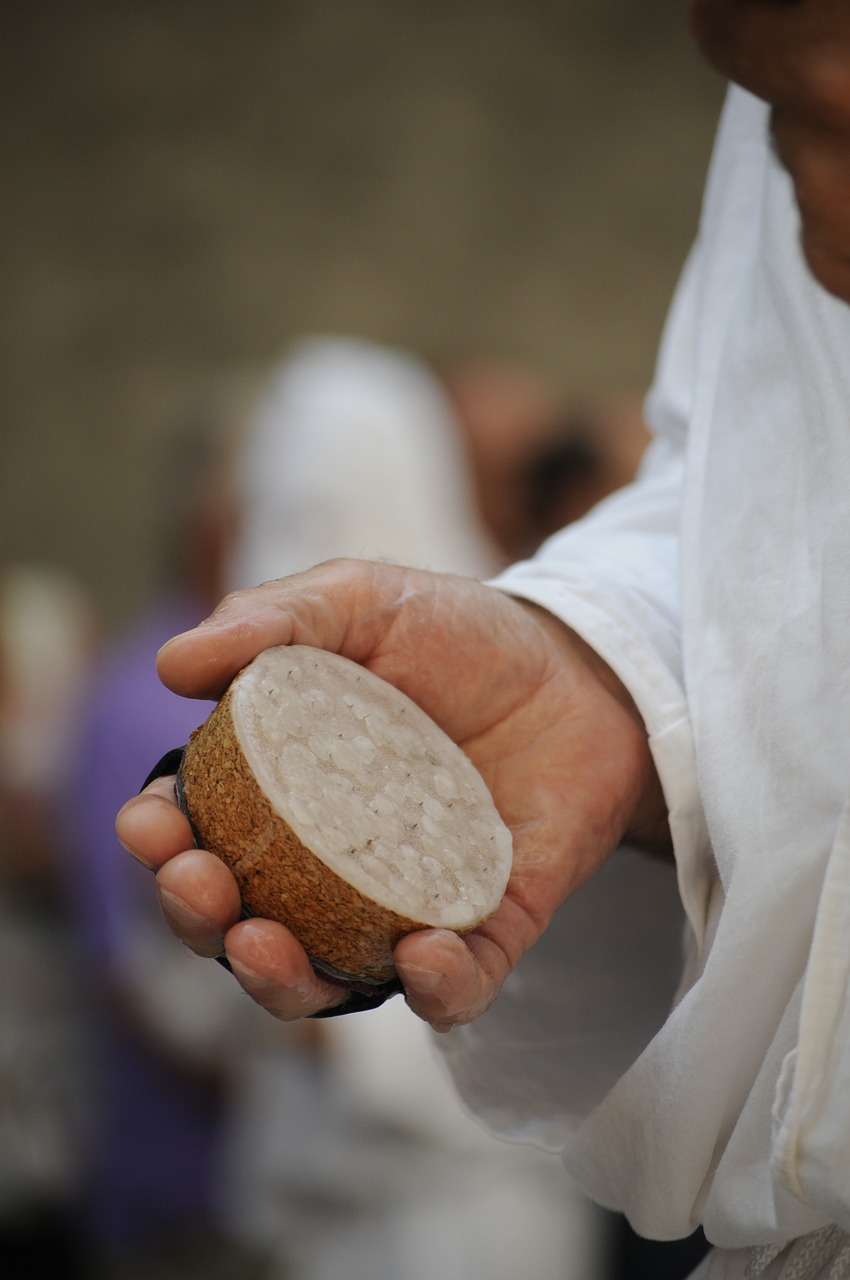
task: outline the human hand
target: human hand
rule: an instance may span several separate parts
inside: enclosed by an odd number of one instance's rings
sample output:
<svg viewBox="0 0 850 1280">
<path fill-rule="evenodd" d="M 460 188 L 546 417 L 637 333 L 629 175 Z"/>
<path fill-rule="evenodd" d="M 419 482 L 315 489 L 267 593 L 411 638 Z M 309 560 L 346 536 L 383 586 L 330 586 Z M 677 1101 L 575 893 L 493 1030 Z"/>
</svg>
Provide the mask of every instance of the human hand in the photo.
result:
<svg viewBox="0 0 850 1280">
<path fill-rule="evenodd" d="M 543 931 L 563 898 L 587 880 L 625 835 L 648 842 L 666 834 L 666 815 L 642 724 L 629 697 L 609 668 L 576 636 L 550 615 L 473 581 L 365 562 L 335 561 L 302 574 L 228 597 L 204 625 L 169 642 L 159 655 L 159 675 L 175 692 L 198 697 L 219 696 L 237 671 L 265 648 L 291 642 L 338 651 L 405 691 L 463 748 L 481 773 L 514 840 L 513 872 L 501 907 L 482 926 L 462 938 L 446 930 L 423 930 L 402 938 L 395 951 L 396 967 L 412 1010 L 439 1030 L 475 1018 L 490 1005 L 508 973 Z M 162 908 L 174 932 L 201 955 L 225 953 L 238 980 L 261 1005 L 288 1021 L 340 1003 L 345 993 L 315 974 L 302 948 L 282 925 L 262 919 L 240 920 L 239 894 L 229 870 L 211 853 L 194 849 L 188 823 L 174 804 L 172 781 L 163 778 L 123 806 L 117 825 L 123 844 L 156 872 Z"/>
<path fill-rule="evenodd" d="M 810 270 L 824 287 L 845 301 L 850 301 L 850 7 L 845 0 L 690 0 L 691 29 L 703 53 L 718 70 L 771 105 L 771 127 L 779 157 L 792 178 L 802 221 L 802 245 Z"/>
</svg>

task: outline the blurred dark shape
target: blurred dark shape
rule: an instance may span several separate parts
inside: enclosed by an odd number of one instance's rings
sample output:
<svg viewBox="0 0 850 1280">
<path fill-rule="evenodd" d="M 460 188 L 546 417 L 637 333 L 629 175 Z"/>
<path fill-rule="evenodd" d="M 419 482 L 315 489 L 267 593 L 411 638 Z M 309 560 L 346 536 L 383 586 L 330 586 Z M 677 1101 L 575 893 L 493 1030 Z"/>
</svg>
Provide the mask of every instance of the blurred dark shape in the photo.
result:
<svg viewBox="0 0 850 1280">
<path fill-rule="evenodd" d="M 0 569 L 0 1029 L 0 1255 L 8 1265 L 18 1263 L 71 1277 L 86 1275 L 87 1257 L 77 1218 L 77 1184 L 87 1128 L 89 1087 L 83 1001 L 70 965 L 71 933 L 61 892 L 59 818 L 63 803 L 74 722 L 85 691 L 85 675 L 94 638 L 93 614 L 85 592 L 73 578 L 53 566 L 16 563 Z"/>
<path fill-rule="evenodd" d="M 517 361 L 476 359 L 448 367 L 443 374 L 445 386 L 467 444 L 480 516 L 509 562 L 532 554 L 544 539 L 587 513 L 597 502 L 632 479 L 648 439 L 639 395 L 602 393 L 578 399 L 569 398 L 532 366 Z"/>
<path fill-rule="evenodd" d="M 585 515 L 601 500 L 633 479 L 648 437 L 639 400 L 635 398 L 618 401 L 602 400 L 586 407 L 578 406 L 567 411 L 550 438 L 531 459 L 522 480 L 525 492 L 530 542 L 533 548 L 545 539 Z"/>
<path fill-rule="evenodd" d="M 607 1280 L 686 1280 L 711 1249 L 701 1229 L 682 1240 L 658 1242 L 645 1239 L 637 1235 L 620 1214 L 605 1214 L 606 1228 Z"/>
<path fill-rule="evenodd" d="M 104 1270 L 178 1268 L 181 1275 L 225 1274 L 229 1243 L 219 1226 L 222 1134 L 229 1114 L 229 1074 L 221 1043 L 227 1032 L 229 978 L 219 968 L 190 956 L 169 933 L 158 911 L 150 873 L 121 850 L 114 832 L 115 814 L 140 787 L 152 764 L 169 748 L 182 745 L 210 708 L 169 693 L 156 677 L 156 649 L 175 633 L 195 625 L 211 610 L 223 590 L 222 568 L 236 518 L 229 485 L 230 451 L 238 423 L 237 398 L 225 387 L 178 426 L 156 466 L 157 526 L 160 533 L 160 579 L 147 605 L 122 633 L 103 646 L 92 667 L 86 712 L 80 723 L 74 749 L 75 766 L 68 800 L 65 877 L 90 1005 L 94 1084 L 89 1148 L 81 1177 L 82 1215 L 93 1256 Z M 233 1261 L 236 1276 L 251 1262 L 243 1252 Z"/>
</svg>

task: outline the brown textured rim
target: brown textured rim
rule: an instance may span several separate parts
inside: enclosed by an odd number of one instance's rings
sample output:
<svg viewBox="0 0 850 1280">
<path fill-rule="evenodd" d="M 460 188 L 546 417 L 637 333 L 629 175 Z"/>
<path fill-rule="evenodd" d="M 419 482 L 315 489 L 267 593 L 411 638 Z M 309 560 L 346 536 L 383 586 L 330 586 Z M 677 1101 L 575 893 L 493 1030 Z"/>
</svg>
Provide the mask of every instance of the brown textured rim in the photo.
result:
<svg viewBox="0 0 850 1280">
<path fill-rule="evenodd" d="M 379 1007 L 392 996 L 403 993 L 402 982 L 396 977 L 384 981 L 346 973 L 314 957 L 309 956 L 310 964 L 320 976 L 336 985 L 346 988 L 350 993 L 348 999 L 340 1005 L 316 1013 L 311 1017 L 322 1018 L 363 1011 Z M 185 799 L 182 774 L 182 764 L 186 746 L 168 750 L 150 771 L 142 785 L 140 792 L 160 777 L 175 775 L 175 789 L 178 806 L 190 824 L 196 845 L 201 843 Z M 214 957 L 222 967 L 231 970 L 226 956 Z M 250 918 L 252 914 L 243 901 L 242 908 L 243 918 Z"/>
</svg>

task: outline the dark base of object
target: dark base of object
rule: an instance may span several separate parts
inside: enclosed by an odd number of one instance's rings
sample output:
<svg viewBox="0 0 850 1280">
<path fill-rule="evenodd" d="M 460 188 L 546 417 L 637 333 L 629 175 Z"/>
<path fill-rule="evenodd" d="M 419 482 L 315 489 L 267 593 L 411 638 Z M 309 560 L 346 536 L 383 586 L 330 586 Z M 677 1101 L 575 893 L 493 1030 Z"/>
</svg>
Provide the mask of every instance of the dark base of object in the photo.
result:
<svg viewBox="0 0 850 1280">
<path fill-rule="evenodd" d="M 711 1247 L 700 1230 L 684 1240 L 665 1242 L 647 1240 L 637 1235 L 622 1216 L 612 1214 L 608 1253 L 609 1263 L 605 1280 L 686 1280 L 710 1250 Z"/>
<path fill-rule="evenodd" d="M 91 1257 L 85 1241 L 73 1218 L 63 1210 L 47 1208 L 43 1210 L 36 1209 L 14 1220 L 0 1220 L 0 1261 L 6 1274 L 43 1274 L 67 1280 L 91 1280 Z"/>
</svg>

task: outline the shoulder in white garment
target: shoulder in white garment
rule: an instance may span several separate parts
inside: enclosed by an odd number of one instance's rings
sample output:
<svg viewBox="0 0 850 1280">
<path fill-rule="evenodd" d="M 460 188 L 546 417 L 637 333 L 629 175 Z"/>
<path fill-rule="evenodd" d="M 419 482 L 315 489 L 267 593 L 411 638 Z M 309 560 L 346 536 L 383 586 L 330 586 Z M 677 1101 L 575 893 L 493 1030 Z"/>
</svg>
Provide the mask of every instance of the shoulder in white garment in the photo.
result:
<svg viewBox="0 0 850 1280">
<path fill-rule="evenodd" d="M 850 311 L 815 284 L 800 256 L 793 191 L 769 149 L 766 108 L 741 90 L 731 90 L 721 123 L 697 243 L 670 314 L 647 412 L 658 436 L 639 481 L 495 582 L 507 591 L 538 602 L 577 629 L 611 664 L 630 689 L 645 719 L 671 815 L 677 863 L 675 876 L 638 854 L 618 853 L 598 881 L 565 905 L 548 938 L 525 959 L 494 1008 L 478 1022 L 453 1034 L 444 1047 L 466 1101 L 502 1133 L 560 1148 L 570 1170 L 589 1195 L 626 1212 L 637 1230 L 662 1239 L 686 1235 L 701 1221 L 710 1240 L 728 1250 L 782 1243 L 835 1224 L 850 1230 L 850 1111 L 850 1014 L 845 997 L 850 975 L 850 831 L 845 814 L 850 768 L 850 682 L 846 678 L 850 528 Z M 642 1016 L 617 1024 L 621 1006 L 638 982 Z M 522 1064 L 516 1059 L 516 1021 L 525 1028 Z M 576 936 L 601 939 L 598 946 L 571 946 Z"/>
</svg>

